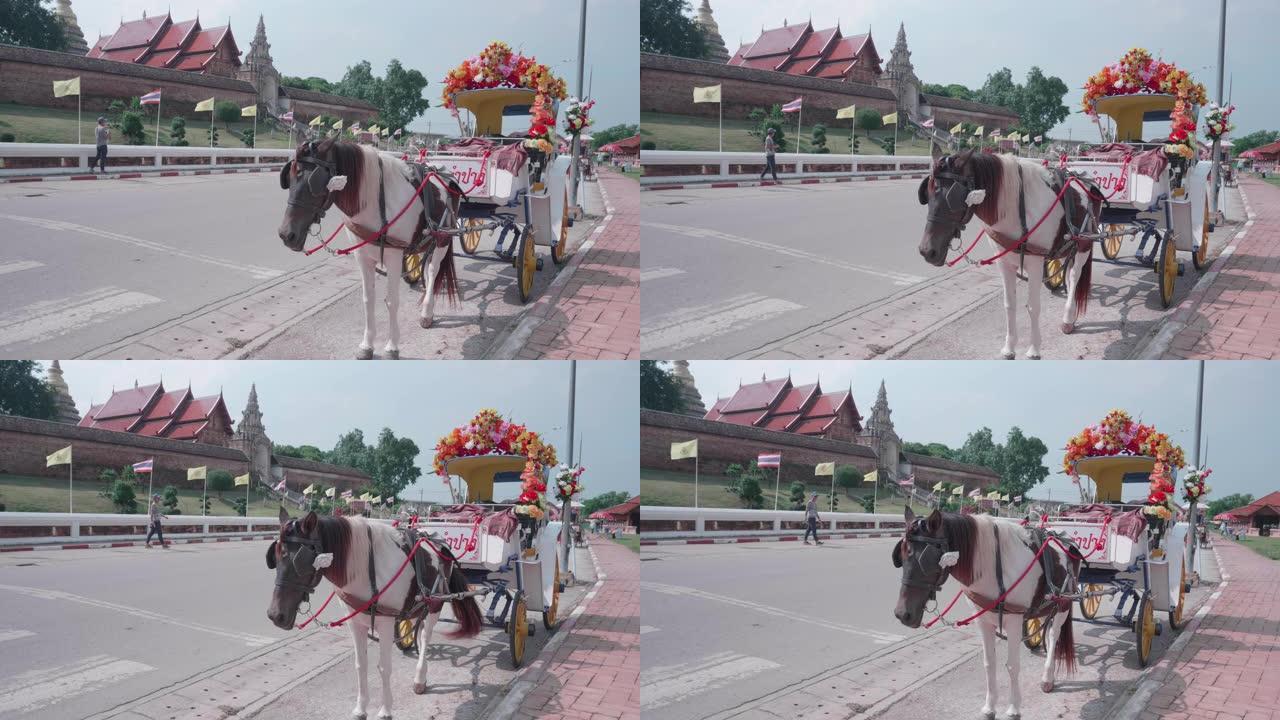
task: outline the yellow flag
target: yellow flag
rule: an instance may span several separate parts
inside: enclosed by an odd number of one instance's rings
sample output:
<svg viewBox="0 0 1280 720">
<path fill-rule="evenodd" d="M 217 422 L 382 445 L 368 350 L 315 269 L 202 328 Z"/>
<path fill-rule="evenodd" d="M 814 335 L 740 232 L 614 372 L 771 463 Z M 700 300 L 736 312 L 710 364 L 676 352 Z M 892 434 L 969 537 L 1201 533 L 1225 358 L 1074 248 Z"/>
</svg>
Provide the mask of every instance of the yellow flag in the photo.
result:
<svg viewBox="0 0 1280 720">
<path fill-rule="evenodd" d="M 991 500 L 1000 500 L 1000 493 L 997 491 L 993 491 L 987 494 L 986 499 Z"/>
<path fill-rule="evenodd" d="M 833 461 L 828 463 L 820 463 L 815 466 L 815 476 L 834 476 L 835 464 Z"/>
<path fill-rule="evenodd" d="M 251 105 L 241 109 L 241 117 L 253 117 L 257 115 L 257 105 Z"/>
<path fill-rule="evenodd" d="M 367 493 L 362 493 L 359 499 L 367 502 L 372 500 L 372 495 L 366 492 Z"/>
<path fill-rule="evenodd" d="M 943 482 L 940 481 L 933 486 L 932 491 L 935 492 L 941 492 L 943 489 Z"/>
<path fill-rule="evenodd" d="M 333 498 L 335 497 L 336 487 L 332 487 L 327 489 L 324 494 L 326 497 Z"/>
<path fill-rule="evenodd" d="M 47 463 L 46 467 L 50 467 L 58 465 L 71 464 L 72 460 L 72 446 L 68 446 L 47 456 Z"/>
<path fill-rule="evenodd" d="M 878 481 L 878 470 L 874 470 L 864 475 L 863 482 L 866 483 L 873 483 Z"/>
<path fill-rule="evenodd" d="M 671 460 L 679 459 L 696 458 L 698 454 L 698 441 L 695 439 L 690 441 L 674 443 L 671 444 Z"/>
<path fill-rule="evenodd" d="M 343 120 L 339 119 L 332 125 L 332 129 L 340 130 L 344 127 Z"/>
<path fill-rule="evenodd" d="M 380 130 L 379 125 L 373 124 L 375 125 L 371 125 L 368 131 L 374 134 L 379 134 Z"/>
<path fill-rule="evenodd" d="M 897 124 L 898 120 L 898 116 L 897 112 L 886 115 L 884 115 L 882 119 L 883 124 L 887 125 L 890 124 Z"/>
<path fill-rule="evenodd" d="M 312 127 L 319 127 L 322 123 L 322 116 L 317 116 L 307 124 Z"/>
<path fill-rule="evenodd" d="M 59 81 L 52 81 L 54 97 L 77 96 L 81 95 L 80 84 L 80 77 L 76 77 L 71 79 Z"/>
<path fill-rule="evenodd" d="M 197 103 L 194 109 L 195 112 L 203 112 L 207 111 L 212 112 L 214 109 L 214 98 L 212 97 L 208 99 Z"/>
<path fill-rule="evenodd" d="M 373 497 L 372 500 L 375 504 L 383 502 L 382 501 L 382 497 L 383 496 L 379 495 Z"/>
<path fill-rule="evenodd" d="M 693 91 L 693 103 L 721 103 L 721 85 L 714 85 L 716 86 L 695 87 Z"/>
<path fill-rule="evenodd" d="M 388 129 L 386 128 L 381 128 L 380 131 L 380 135 L 383 137 L 387 137 L 389 133 Z"/>
<path fill-rule="evenodd" d="M 975 131 L 973 135 L 980 137 L 984 135 L 984 126 L 978 126 Z"/>
<path fill-rule="evenodd" d="M 953 489 L 952 494 L 958 496 L 963 495 L 964 490 L 964 486 L 959 486 Z"/>
<path fill-rule="evenodd" d="M 250 474 L 243 474 L 235 477 L 234 482 L 235 486 L 248 486 L 250 483 Z"/>
<path fill-rule="evenodd" d="M 201 466 L 199 467 L 188 468 L 187 473 L 187 477 L 189 481 L 199 479 L 203 480 L 207 478 L 207 466 Z"/>
<path fill-rule="evenodd" d="M 852 119 L 855 117 L 856 109 L 856 105 L 851 105 L 847 107 L 838 109 L 836 115 L 836 119 Z"/>
<path fill-rule="evenodd" d="M 1006 494 L 1002 495 L 1001 500 L 1005 502 L 1010 502 L 1010 496 L 1009 494 Z"/>
<path fill-rule="evenodd" d="M 962 131 L 963 127 L 963 123 L 958 123 L 950 129 L 949 133 L 954 135 Z"/>
<path fill-rule="evenodd" d="M 314 484 L 309 484 L 302 492 L 302 494 L 307 495 L 314 494 L 316 488 Z"/>
</svg>

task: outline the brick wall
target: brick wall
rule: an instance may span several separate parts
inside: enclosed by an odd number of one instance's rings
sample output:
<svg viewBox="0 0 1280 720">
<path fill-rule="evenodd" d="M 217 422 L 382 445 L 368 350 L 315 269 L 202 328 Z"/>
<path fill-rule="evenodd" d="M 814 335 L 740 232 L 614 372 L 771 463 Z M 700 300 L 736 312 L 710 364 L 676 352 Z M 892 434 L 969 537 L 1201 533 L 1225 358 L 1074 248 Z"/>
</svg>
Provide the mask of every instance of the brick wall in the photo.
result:
<svg viewBox="0 0 1280 720">
<path fill-rule="evenodd" d="M 344 120 L 344 125 L 356 120 L 366 123 L 376 118 L 378 112 L 333 104 L 307 100 L 293 99 L 287 102 L 288 109 L 292 110 L 299 121 L 305 122 L 319 115 L 326 115 Z"/>
<path fill-rule="evenodd" d="M 319 484 L 325 487 L 337 487 L 339 492 L 350 490 L 356 491 L 360 488 L 371 484 L 371 480 L 359 480 L 354 478 L 295 467 L 284 467 L 284 476 L 290 489 L 300 491 L 311 484 Z"/>
</svg>

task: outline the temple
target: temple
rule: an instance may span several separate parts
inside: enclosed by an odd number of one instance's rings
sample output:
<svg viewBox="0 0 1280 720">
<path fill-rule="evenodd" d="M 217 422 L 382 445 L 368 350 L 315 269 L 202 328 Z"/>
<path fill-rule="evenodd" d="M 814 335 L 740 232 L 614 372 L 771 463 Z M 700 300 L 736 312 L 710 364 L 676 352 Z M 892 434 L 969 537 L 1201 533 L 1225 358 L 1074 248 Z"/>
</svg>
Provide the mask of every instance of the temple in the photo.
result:
<svg viewBox="0 0 1280 720">
<path fill-rule="evenodd" d="M 189 388 L 168 392 L 161 383 L 138 387 L 136 383 L 133 388 L 115 391 L 105 403 L 93 406 L 78 425 L 84 427 L 130 433 L 145 436 L 191 441 L 227 447 L 232 436 L 232 422 L 221 393 L 197 398 Z"/>
<path fill-rule="evenodd" d="M 810 21 L 805 23 L 764 30 L 754 42 L 742 45 L 727 62 L 731 65 L 782 72 L 792 75 L 875 84 L 882 72 L 880 59 L 869 30 L 863 34 L 844 36 L 838 26 L 821 30 L 815 29 Z"/>
<path fill-rule="evenodd" d="M 704 419 L 777 431 L 840 440 L 852 441 L 862 429 L 861 419 L 850 391 L 823 393 L 819 382 L 796 387 L 788 377 L 740 386 L 731 397 L 719 399 L 707 413 Z"/>
<path fill-rule="evenodd" d="M 87 53 L 87 57 L 104 59 L 234 78 L 241 65 L 240 52 L 229 25 L 203 28 L 198 18 L 176 23 L 169 15 L 149 17 L 144 14 L 141 19 L 123 22 L 114 33 L 101 37 Z"/>
</svg>

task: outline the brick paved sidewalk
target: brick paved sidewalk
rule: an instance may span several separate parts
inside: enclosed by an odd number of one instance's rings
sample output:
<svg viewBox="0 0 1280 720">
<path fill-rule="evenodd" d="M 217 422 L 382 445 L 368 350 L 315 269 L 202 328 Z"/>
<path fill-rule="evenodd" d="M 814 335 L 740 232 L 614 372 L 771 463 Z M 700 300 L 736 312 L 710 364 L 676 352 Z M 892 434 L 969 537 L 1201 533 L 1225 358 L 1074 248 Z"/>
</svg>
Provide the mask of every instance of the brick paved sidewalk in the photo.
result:
<svg viewBox="0 0 1280 720">
<path fill-rule="evenodd" d="M 599 168 L 598 175 L 610 216 L 594 234 L 594 243 L 582 257 L 570 259 L 580 263 L 569 282 L 538 300 L 528 314 L 540 321 L 517 356 L 522 359 L 634 359 L 639 357 L 640 299 L 639 268 L 639 183 L 607 168 Z"/>
<path fill-rule="evenodd" d="M 540 666 L 531 666 L 529 679 L 535 684 L 513 716 L 519 720 L 539 718 L 565 718 L 571 720 L 638 720 L 640 713 L 639 691 L 640 647 L 639 554 L 607 538 L 591 539 L 598 574 L 604 581 L 593 595 L 584 600 L 584 610 L 550 658 L 539 660 Z"/>
<path fill-rule="evenodd" d="M 1248 217 L 1245 227 L 1234 241 L 1234 251 L 1217 261 L 1211 269 L 1215 275 L 1194 290 L 1172 320 L 1185 324 L 1171 341 L 1162 358 L 1255 359 L 1280 359 L 1280 200 L 1280 188 L 1250 176 L 1240 176 L 1240 188 Z"/>
<path fill-rule="evenodd" d="M 1180 652 L 1168 655 L 1153 671 L 1153 677 L 1161 678 L 1161 685 L 1139 717 L 1143 720 L 1274 720 L 1280 717 L 1280 619 L 1280 561 L 1271 560 L 1243 546 L 1214 535 L 1214 539 L 1225 584 L 1196 629 Z"/>
</svg>

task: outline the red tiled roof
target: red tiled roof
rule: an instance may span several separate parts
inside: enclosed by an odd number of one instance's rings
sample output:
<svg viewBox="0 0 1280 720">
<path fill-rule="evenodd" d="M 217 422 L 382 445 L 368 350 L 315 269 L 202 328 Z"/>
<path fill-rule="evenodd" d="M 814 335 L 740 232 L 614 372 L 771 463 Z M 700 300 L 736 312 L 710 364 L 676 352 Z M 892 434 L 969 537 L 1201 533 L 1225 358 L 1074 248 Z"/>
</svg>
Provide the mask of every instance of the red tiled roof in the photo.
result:
<svg viewBox="0 0 1280 720">
<path fill-rule="evenodd" d="M 173 67 L 179 70 L 200 70 L 204 68 L 207 63 L 215 57 L 216 53 L 211 53 L 193 54 L 185 54 L 181 58 Z"/>
<path fill-rule="evenodd" d="M 744 55 L 746 59 L 757 58 L 770 55 L 789 54 L 812 27 L 807 21 L 805 24 L 788 25 L 778 28 L 763 30 L 761 34 Z"/>
<path fill-rule="evenodd" d="M 194 397 L 190 388 L 166 392 L 161 383 L 115 391 L 108 401 L 100 405 L 94 405 L 80 422 L 79 426 L 149 436 L 183 440 L 198 439 L 216 414 L 227 428 L 231 428 L 231 419 L 221 395 Z"/>
<path fill-rule="evenodd" d="M 812 435 L 822 435 L 829 431 L 846 403 L 850 405 L 855 431 L 861 431 L 860 418 L 850 392 L 822 393 L 819 383 L 795 386 L 788 379 L 764 380 L 760 382 L 741 386 L 732 397 L 717 400 L 703 419 L 772 430 Z"/>
<path fill-rule="evenodd" d="M 774 413 L 798 413 L 809 401 L 811 397 L 818 388 L 817 383 L 803 386 L 795 386 L 790 389 L 774 409 Z"/>
<path fill-rule="evenodd" d="M 164 16 L 158 16 L 125 22 L 120 27 L 102 46 L 102 50 L 111 50 L 121 48 L 151 46 L 161 32 L 170 22 L 168 14 Z"/>
<path fill-rule="evenodd" d="M 866 51 L 868 64 L 875 73 L 881 72 L 879 60 L 869 33 L 843 37 L 838 27 L 816 30 L 807 22 L 763 31 L 756 41 L 742 45 L 726 64 L 764 70 L 779 71 L 794 75 L 835 79 L 844 79 L 857 62 L 859 56 Z"/>
<path fill-rule="evenodd" d="M 106 419 L 132 415 L 139 415 L 144 411 L 158 393 L 162 392 L 161 384 L 151 384 L 112 392 L 112 396 L 94 417 Z M 80 423 L 84 426 L 90 419 L 87 415 Z"/>
<path fill-rule="evenodd" d="M 116 32 L 100 39 L 88 53 L 88 57 L 159 67 L 201 72 L 218 53 L 225 49 L 238 65 L 240 53 L 229 25 L 202 29 L 198 20 L 175 22 L 167 15 L 124 22 Z"/>
<path fill-rule="evenodd" d="M 623 517 L 633 512 L 640 506 L 641 500 L 640 496 L 636 496 L 623 503 L 598 511 L 597 512 L 602 514 Z"/>
<path fill-rule="evenodd" d="M 1269 509 L 1280 513 L 1280 491 L 1276 491 L 1256 500 L 1248 505 L 1225 511 L 1225 513 L 1239 519 L 1245 519 L 1251 517 L 1260 510 Z"/>
<path fill-rule="evenodd" d="M 775 380 L 764 380 L 759 383 L 744 385 L 731 397 L 729 402 L 720 411 L 727 414 L 749 410 L 760 410 L 772 407 L 779 398 L 782 390 L 790 387 L 790 381 L 788 377 Z"/>
<path fill-rule="evenodd" d="M 215 51 L 222 39 L 226 34 L 228 30 L 228 26 L 219 26 L 221 27 L 207 28 L 196 33 L 190 44 L 186 49 L 186 53 L 199 53 Z"/>
<path fill-rule="evenodd" d="M 175 57 L 179 56 L 179 51 L 173 50 L 152 54 L 145 60 L 144 64 L 153 67 L 163 68 L 168 67 Z"/>
<path fill-rule="evenodd" d="M 151 47 L 155 51 L 176 50 L 181 48 L 192 30 L 199 30 L 198 19 L 171 24 L 165 34 Z"/>
</svg>

